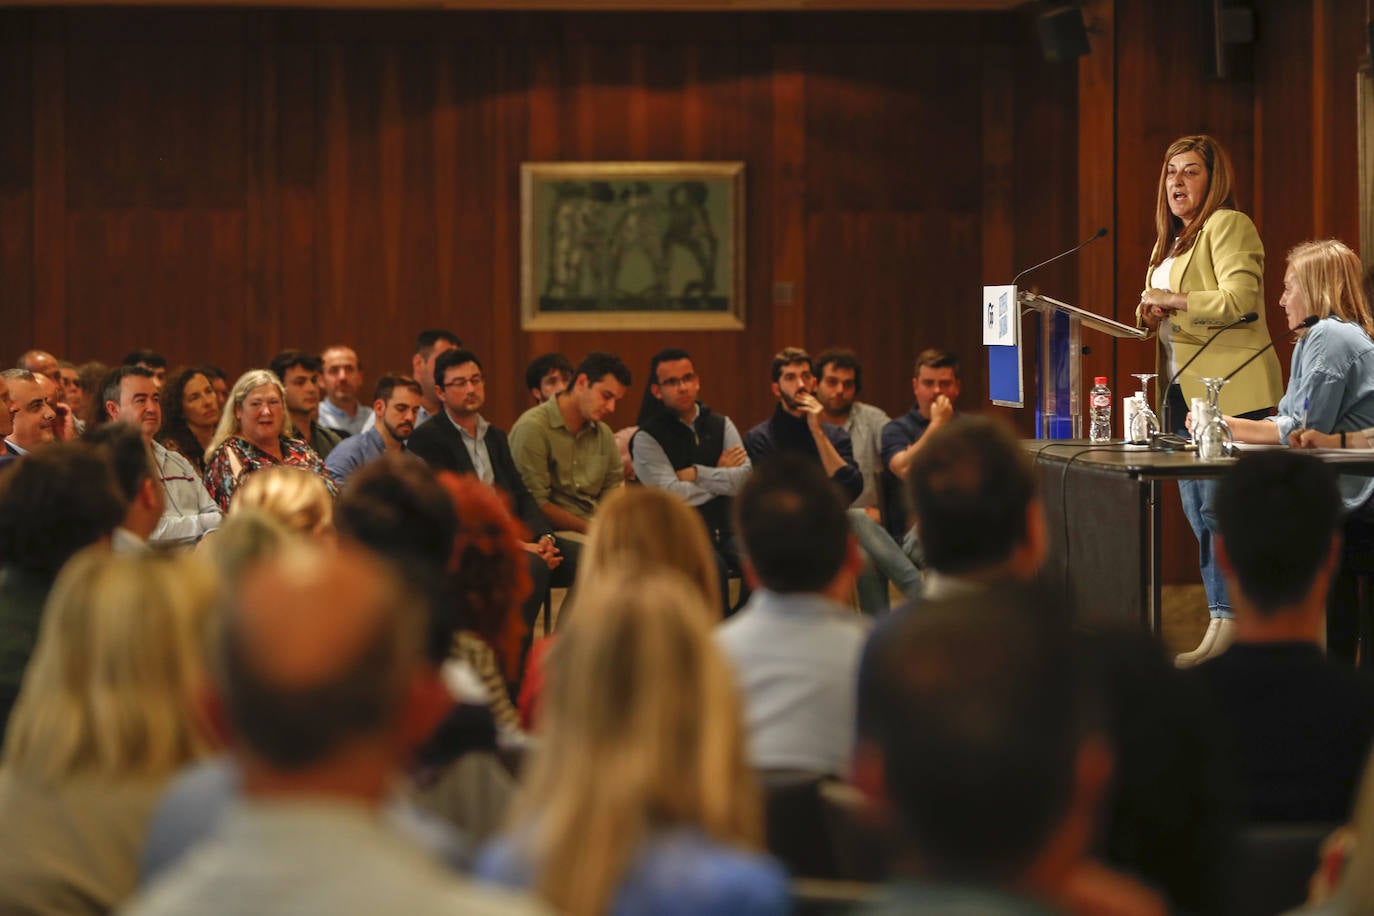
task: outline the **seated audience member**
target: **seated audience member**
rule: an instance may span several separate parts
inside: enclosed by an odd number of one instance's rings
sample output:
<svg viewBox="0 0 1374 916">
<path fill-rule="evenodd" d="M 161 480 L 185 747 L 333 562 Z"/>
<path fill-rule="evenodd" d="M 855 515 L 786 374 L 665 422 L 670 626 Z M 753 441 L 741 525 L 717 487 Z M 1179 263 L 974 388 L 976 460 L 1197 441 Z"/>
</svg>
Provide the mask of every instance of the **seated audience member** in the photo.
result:
<svg viewBox="0 0 1374 916">
<path fill-rule="evenodd" d="M 696 509 L 704 521 L 717 558 L 723 606 L 729 612 L 727 580 L 730 573 L 742 570 L 740 551 L 731 520 L 732 500 L 752 472 L 752 465 L 736 426 L 728 416 L 713 412 L 698 400 L 700 381 L 688 352 L 670 348 L 655 354 L 650 363 L 646 388 L 638 419 L 640 431 L 630 440 L 637 479 L 647 486 L 665 490 Z M 748 599 L 746 588 L 740 600 Z"/>
<path fill-rule="evenodd" d="M 513 457 L 506 433 L 486 420 L 480 413 L 485 403 L 485 376 L 478 356 L 462 348 L 442 352 L 434 361 L 434 384 L 442 399 L 443 409 L 435 422 L 418 428 L 407 444 L 411 451 L 436 469 L 471 475 L 502 492 L 508 498 L 512 512 L 527 530 L 520 536 L 532 589 L 521 608 L 527 630 L 531 629 L 552 588 L 571 586 L 577 565 L 577 544 L 557 537 L 552 526 L 527 489 Z"/>
<path fill-rule="evenodd" d="M 315 912 L 494 913 L 530 912 L 526 905 L 468 885 L 443 871 L 378 816 L 392 780 L 419 739 L 431 729 L 442 703 L 442 687 L 423 658 L 425 617 L 414 612 L 421 598 L 377 559 L 353 547 L 327 552 L 298 544 L 251 569 L 233 592 L 220 626 L 214 703 L 230 732 L 234 761 L 241 775 L 241 792 L 214 829 L 215 841 L 202 845 L 147 889 L 124 911 L 137 916 L 222 910 L 263 914 Z"/>
<path fill-rule="evenodd" d="M 437 358 L 445 349 L 462 349 L 462 342 L 457 336 L 446 330 L 432 329 L 421 331 L 416 340 L 415 351 L 412 357 L 412 375 L 421 385 L 423 390 L 422 403 L 416 423 L 417 428 L 439 412 L 442 406 L 440 398 L 436 391 L 434 365 Z"/>
<path fill-rule="evenodd" d="M 149 370 L 136 366 L 122 366 L 109 374 L 102 385 L 103 414 L 92 420 L 92 429 L 113 422 L 123 422 L 138 428 L 152 453 L 164 509 L 155 530 L 144 539 L 155 545 L 165 547 L 192 546 L 220 524 L 221 514 L 191 463 L 179 453 L 165 448 L 155 438 L 162 424 L 161 391 Z"/>
<path fill-rule="evenodd" d="M 1006 581 L 1028 582 L 1038 573 L 1048 554 L 1048 534 L 1033 467 L 1008 426 L 989 418 L 970 417 L 932 434 L 909 467 L 907 482 L 911 511 L 924 550 L 927 567 L 925 599 L 978 590 Z"/>
<path fill-rule="evenodd" d="M 915 403 L 910 411 L 885 425 L 881 435 L 881 457 L 886 503 L 884 510 L 887 529 L 894 538 L 905 539 L 909 532 L 908 508 L 903 497 L 909 466 L 924 444 L 926 434 L 936 432 L 955 416 L 955 404 L 960 393 L 959 360 L 951 354 L 938 348 L 929 348 L 919 353 L 915 362 L 912 386 Z"/>
<path fill-rule="evenodd" d="M 349 476 L 360 467 L 386 454 L 406 454 L 408 441 L 414 431 L 423 392 L 419 382 L 406 376 L 387 374 L 378 379 L 370 411 L 375 420 L 362 431 L 350 436 L 331 452 L 326 461 L 326 466 L 339 489 L 343 489 Z"/>
<path fill-rule="evenodd" d="M 347 437 L 362 434 L 373 427 L 378 418 L 376 413 L 360 402 L 364 381 L 364 375 L 356 352 L 350 347 L 340 345 L 327 348 L 321 355 L 321 384 L 325 393 L 319 404 L 319 419 L 321 424 Z"/>
<path fill-rule="evenodd" d="M 715 637 L 732 664 L 743 696 L 752 765 L 758 768 L 799 770 L 828 774 L 843 773 L 854 738 L 854 688 L 867 622 L 845 606 L 860 566 L 857 549 L 845 519 L 845 510 L 830 479 L 816 463 L 794 455 L 779 455 L 759 464 L 736 503 L 736 526 L 745 550 L 745 573 L 756 589 L 744 608 L 717 628 Z"/>
<path fill-rule="evenodd" d="M 623 471 L 613 432 L 603 420 L 611 415 L 631 383 L 630 371 L 619 358 L 609 353 L 591 352 L 576 369 L 571 387 L 521 415 L 510 433 L 511 452 L 526 487 L 554 530 L 583 536 L 600 500 L 623 483 Z"/>
<path fill-rule="evenodd" d="M 1364 768 L 1354 812 L 1349 826 L 1339 829 L 1323 844 L 1321 859 L 1310 885 L 1309 906 L 1295 912 L 1310 916 L 1357 916 L 1374 911 L 1374 756 L 1370 756 Z"/>
<path fill-rule="evenodd" d="M 454 502 L 425 464 L 386 456 L 359 471 L 341 496 L 337 508 L 337 523 L 341 536 L 381 554 L 398 566 L 409 581 L 429 595 L 430 620 L 427 655 L 436 668 L 448 660 L 459 621 L 453 576 L 464 557 L 453 553 L 459 525 Z M 452 709 L 443 722 L 418 751 L 412 766 L 408 798 L 422 811 L 439 817 L 461 831 L 460 860 L 465 868 L 472 845 L 489 839 L 503 823 L 515 785 L 509 771 L 496 753 L 496 733 L 489 707 L 460 704 Z"/>
<path fill-rule="evenodd" d="M 864 672 L 858 687 L 858 740 L 851 774 L 893 835 L 893 881 L 869 913 L 1033 913 L 1064 912 L 1165 913 L 1163 902 L 1135 883 L 1089 861 L 1088 856 L 1099 800 L 1111 769 L 1110 751 L 1093 731 L 1075 647 L 1062 614 L 1043 597 L 1003 590 L 928 602 L 921 614 L 905 617 Z"/>
<path fill-rule="evenodd" d="M 822 421 L 823 406 L 815 396 L 816 385 L 810 356 L 799 348 L 787 348 L 774 356 L 772 367 L 772 392 L 779 401 L 772 417 L 751 429 L 744 437 L 744 446 L 754 464 L 774 453 L 792 453 L 820 466 L 850 502 L 860 497 L 865 481 L 855 461 L 848 432 Z M 848 522 L 857 537 L 863 560 L 868 564 L 857 583 L 860 608 L 871 615 L 886 611 L 890 606 L 886 580 L 894 580 L 905 595 L 912 596 L 920 591 L 920 574 L 908 557 L 867 513 L 860 511 L 848 515 Z"/>
<path fill-rule="evenodd" d="M 335 485 L 318 454 L 297 436 L 285 409 L 285 392 L 279 378 L 268 370 L 248 370 L 237 380 L 223 409 L 214 439 L 206 452 L 205 486 L 222 511 L 227 511 L 234 493 L 244 476 L 267 467 L 282 465 L 302 467 L 323 478 L 331 493 L 336 492 Z"/>
<path fill-rule="evenodd" d="M 525 369 L 525 382 L 532 399 L 536 405 L 541 404 L 565 390 L 571 385 L 575 368 L 563 353 L 546 353 L 535 358 Z"/>
<path fill-rule="evenodd" d="M 1226 878 L 1233 868 L 1226 853 L 1235 833 L 1237 800 L 1232 769 L 1225 759 L 1203 687 L 1188 673 L 1176 669 L 1157 637 L 1138 626 L 1086 630 L 1078 634 L 1084 665 L 1115 764 L 1105 791 L 1093 853 L 1104 865 L 1137 876 L 1168 898 L 1176 913 L 1224 913 Z"/>
<path fill-rule="evenodd" d="M 147 443 L 136 426 L 123 422 L 106 423 L 89 431 L 82 439 L 97 448 L 111 465 L 125 505 L 124 518 L 111 534 L 111 549 L 117 553 L 140 553 L 150 551 L 149 539 L 162 517 L 165 500 L 163 488 L 157 477 L 157 468 Z"/>
<path fill-rule="evenodd" d="M 75 441 L 78 437 L 78 419 L 63 400 L 64 394 L 60 380 L 48 375 L 34 374 L 34 378 L 41 388 L 45 401 L 55 414 L 55 419 L 52 429 L 54 437 L 57 441 Z"/>
<path fill-rule="evenodd" d="M 874 521 L 881 521 L 881 509 L 878 498 L 881 467 L 880 455 L 882 431 L 890 419 L 880 408 L 856 399 L 863 389 L 863 369 L 856 353 L 850 349 L 836 348 L 824 351 L 814 359 L 816 382 L 815 396 L 821 407 L 821 420 L 844 430 L 849 435 L 854 459 L 863 479 L 863 490 L 849 507 L 865 510 Z"/>
<path fill-rule="evenodd" d="M 213 439 L 220 416 L 222 404 L 210 381 L 205 368 L 196 366 L 180 370 L 169 378 L 163 387 L 161 402 L 163 421 L 157 440 L 165 448 L 176 452 L 192 466 L 198 481 L 204 472 L 204 456 Z"/>
<path fill-rule="evenodd" d="M 273 357 L 268 368 L 282 381 L 287 410 L 296 433 L 323 459 L 327 459 L 342 438 L 340 434 L 320 424 L 317 419 L 321 394 L 320 377 L 321 363 L 320 358 L 299 350 L 285 350 Z"/>
<path fill-rule="evenodd" d="M 33 374 L 43 375 L 56 379 L 60 379 L 60 368 L 58 359 L 51 353 L 43 350 L 33 349 L 24 352 L 16 363 L 16 368 L 25 370 Z"/>
<path fill-rule="evenodd" d="M 7 454 L 23 456 L 56 440 L 57 414 L 37 375 L 21 368 L 0 372 L 0 378 L 6 382 L 10 401 L 10 431 L 4 441 Z"/>
<path fill-rule="evenodd" d="M 510 514 L 499 495 L 470 475 L 460 476 L 445 472 L 438 479 L 452 501 L 458 521 L 451 566 L 452 581 L 457 597 L 458 620 L 452 643 L 451 662 L 445 665 L 445 675 L 451 688 L 461 684 L 463 689 L 453 691 L 461 701 L 488 706 L 502 742 L 518 745 L 525 737 L 510 689 L 518 681 L 522 646 L 526 631 L 519 608 L 532 588 L 520 544 L 520 525 Z"/>
<path fill-rule="evenodd" d="M 84 418 L 87 414 L 86 395 L 80 384 L 78 367 L 68 361 L 62 359 L 59 363 L 59 376 L 58 380 L 63 390 L 63 399 L 76 419 L 78 435 L 84 431 L 85 422 Z"/>
<path fill-rule="evenodd" d="M 137 366 L 149 370 L 152 374 L 159 388 L 164 384 L 167 372 L 167 361 L 162 355 L 153 350 L 144 348 L 132 351 L 123 358 L 122 365 L 127 366 Z"/>
<path fill-rule="evenodd" d="M 665 568 L 678 570 L 697 586 L 712 608 L 722 609 L 721 591 L 725 584 L 719 578 L 715 554 L 700 515 L 668 492 L 648 487 L 624 488 L 606 500 L 590 527 L 588 541 L 578 561 L 591 581 L 625 568 Z M 543 662 L 555 640 L 547 637 L 535 643 L 529 655 L 519 695 L 520 718 L 527 729 L 536 721 L 544 681 Z M 575 590 L 560 613 L 560 626 L 582 601 Z M 721 612 L 712 615 L 713 624 L 721 619 Z"/>
<path fill-rule="evenodd" d="M 280 522 L 292 533 L 313 537 L 333 535 L 333 496 L 320 476 L 300 468 L 284 466 L 267 468 L 246 478 L 239 488 L 230 509 L 230 516 L 244 509 L 265 513 Z"/>
<path fill-rule="evenodd" d="M 43 604 L 61 567 L 79 550 L 98 541 L 105 543 L 124 517 L 125 508 L 110 464 L 91 446 L 76 443 L 51 446 L 16 463 L 0 475 L 0 735 L 19 691 L 21 680 L 37 639 Z"/>
<path fill-rule="evenodd" d="M 171 774 L 209 751 L 209 733 L 195 703 L 206 673 L 201 637 L 203 622 L 217 595 L 217 578 L 198 558 L 149 554 L 123 557 L 94 546 L 77 555 L 58 578 L 45 610 L 40 636 L 9 726 L 0 768 L 0 912 L 15 913 L 107 914 L 134 890 L 135 868 L 152 808 Z"/>
<path fill-rule="evenodd" d="M 1317 459 L 1296 452 L 1278 451 L 1245 455 L 1220 481 L 1215 502 L 1219 539 L 1217 557 L 1236 610 L 1236 641 L 1223 653 L 1206 659 L 1196 672 L 1216 701 L 1219 729 L 1234 755 L 1246 816 L 1257 821 L 1342 821 L 1347 817 L 1374 732 L 1374 684 L 1327 660 L 1322 651 L 1327 590 L 1340 556 L 1341 497 L 1332 471 Z M 1283 518 L 1283 536 L 1275 536 L 1272 519 Z"/>
<path fill-rule="evenodd" d="M 541 738 L 516 801 L 508 836 L 482 853 L 476 872 L 482 878 L 534 891 L 559 912 L 577 916 L 676 913 L 783 914 L 791 911 L 785 872 L 761 852 L 762 816 L 755 780 L 746 763 L 738 699 L 728 665 L 711 640 L 710 622 L 716 611 L 691 582 L 670 570 L 618 570 L 578 586 L 588 612 L 572 619 L 553 654 Z"/>
<path fill-rule="evenodd" d="M 228 402 L 231 386 L 225 371 L 216 366 L 207 364 L 202 367 L 216 394 L 221 408 Z"/>
</svg>

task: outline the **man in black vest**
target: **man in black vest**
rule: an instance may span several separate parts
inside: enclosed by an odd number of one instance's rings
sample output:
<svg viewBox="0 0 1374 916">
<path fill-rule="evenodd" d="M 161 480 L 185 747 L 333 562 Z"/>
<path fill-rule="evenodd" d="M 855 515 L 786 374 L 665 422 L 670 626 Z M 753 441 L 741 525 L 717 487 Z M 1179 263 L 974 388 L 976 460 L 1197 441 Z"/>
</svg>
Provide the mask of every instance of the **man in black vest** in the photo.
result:
<svg viewBox="0 0 1374 916">
<path fill-rule="evenodd" d="M 505 432 L 487 422 L 480 413 L 485 401 L 485 383 L 479 358 L 466 349 L 448 349 L 439 353 L 434 362 L 434 386 L 443 409 L 428 423 L 417 426 L 406 443 L 407 449 L 435 468 L 472 475 L 509 495 L 512 513 L 528 528 L 532 540 L 522 545 L 528 553 L 527 563 L 534 589 L 523 607 L 525 622 L 531 628 L 551 587 L 569 587 L 575 574 L 577 545 L 556 537 L 548 521 L 525 486 L 512 457 Z"/>
<path fill-rule="evenodd" d="M 642 484 L 670 491 L 698 510 L 704 519 L 716 553 L 726 614 L 731 611 L 726 580 L 731 571 L 740 572 L 740 552 L 731 521 L 731 501 L 753 469 L 735 424 L 726 416 L 715 413 L 698 401 L 700 382 L 688 352 L 671 348 L 660 351 L 651 359 L 646 388 L 638 418 L 639 430 L 631 441 L 631 453 L 636 475 Z M 747 598 L 748 590 L 741 586 L 740 604 Z"/>
</svg>

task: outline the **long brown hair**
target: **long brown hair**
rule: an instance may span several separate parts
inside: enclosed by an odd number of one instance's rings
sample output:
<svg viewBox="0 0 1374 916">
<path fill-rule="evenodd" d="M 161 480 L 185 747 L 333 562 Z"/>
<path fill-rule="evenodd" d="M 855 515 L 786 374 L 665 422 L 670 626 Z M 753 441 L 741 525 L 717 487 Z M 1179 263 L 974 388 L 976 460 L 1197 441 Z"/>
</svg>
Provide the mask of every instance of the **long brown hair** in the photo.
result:
<svg viewBox="0 0 1374 916">
<path fill-rule="evenodd" d="M 1190 135 L 1175 140 L 1166 150 L 1158 184 L 1155 222 L 1157 236 L 1150 263 L 1151 270 L 1156 267 L 1169 256 L 1183 254 L 1192 248 L 1198 233 L 1211 215 L 1221 208 L 1234 208 L 1233 189 L 1233 170 L 1227 153 L 1217 140 L 1207 135 Z M 1199 153 L 1208 172 L 1208 192 L 1196 217 L 1186 226 L 1169 210 L 1167 188 L 1169 162 L 1175 157 L 1187 152 Z"/>
<path fill-rule="evenodd" d="M 578 614 L 549 655 L 549 676 L 539 744 L 511 814 L 511 826 L 534 870 L 536 891 L 558 911 L 576 916 L 606 913 L 639 847 L 657 831 L 694 827 L 716 842 L 755 850 L 762 844 L 762 812 L 755 778 L 747 763 L 740 701 L 728 662 L 712 638 L 712 612 L 697 586 L 674 569 L 628 566 L 583 584 L 582 600 L 595 604 L 597 613 Z"/>
</svg>

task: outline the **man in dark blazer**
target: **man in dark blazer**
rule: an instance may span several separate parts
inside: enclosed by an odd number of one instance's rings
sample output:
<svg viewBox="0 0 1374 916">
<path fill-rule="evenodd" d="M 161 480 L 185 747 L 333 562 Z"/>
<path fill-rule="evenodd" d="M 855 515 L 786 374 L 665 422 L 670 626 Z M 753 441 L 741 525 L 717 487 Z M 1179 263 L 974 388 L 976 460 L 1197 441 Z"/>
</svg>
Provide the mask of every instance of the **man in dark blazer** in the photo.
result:
<svg viewBox="0 0 1374 916">
<path fill-rule="evenodd" d="M 523 544 L 534 589 L 522 609 L 527 626 L 532 627 L 551 587 L 569 587 L 576 572 L 577 544 L 556 537 L 554 531 L 525 486 L 512 457 L 505 432 L 487 422 L 480 413 L 486 397 L 481 363 L 475 354 L 465 349 L 444 350 L 435 360 L 434 387 L 443 408 L 431 421 L 418 426 L 407 442 L 407 449 L 435 468 L 473 475 L 509 496 L 512 513 L 527 527 L 531 540 Z"/>
</svg>

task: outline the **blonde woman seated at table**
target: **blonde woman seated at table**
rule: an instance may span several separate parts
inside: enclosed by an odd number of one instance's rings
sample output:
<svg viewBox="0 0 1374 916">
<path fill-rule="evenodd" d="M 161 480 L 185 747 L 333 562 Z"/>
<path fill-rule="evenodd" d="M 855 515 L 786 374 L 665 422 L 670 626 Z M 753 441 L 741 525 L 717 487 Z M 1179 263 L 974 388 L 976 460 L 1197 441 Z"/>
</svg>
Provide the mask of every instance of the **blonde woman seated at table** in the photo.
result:
<svg viewBox="0 0 1374 916">
<path fill-rule="evenodd" d="M 1305 242 L 1290 250 L 1280 305 L 1299 338 L 1293 357 L 1288 386 L 1275 415 L 1257 421 L 1231 417 L 1225 418 L 1237 442 L 1299 446 L 1320 441 L 1339 443 L 1343 433 L 1349 443 L 1350 433 L 1374 426 L 1374 321 L 1364 294 L 1360 259 L 1350 248 L 1335 239 Z M 1339 479 L 1346 511 L 1357 511 L 1374 493 L 1374 478 L 1344 475 Z M 1319 320 L 1306 330 L 1301 324 L 1311 316 Z M 1325 432 L 1326 439 L 1304 434 Z"/>
<path fill-rule="evenodd" d="M 154 805 L 175 772 L 210 752 L 210 726 L 200 717 L 198 699 L 206 677 L 201 641 L 203 621 L 217 594 L 217 577 L 197 556 L 160 554 L 116 555 L 100 545 L 77 554 L 60 574 L 47 603 L 39 639 L 8 729 L 0 772 L 0 913 L 108 913 L 133 892 L 138 859 Z"/>
</svg>

